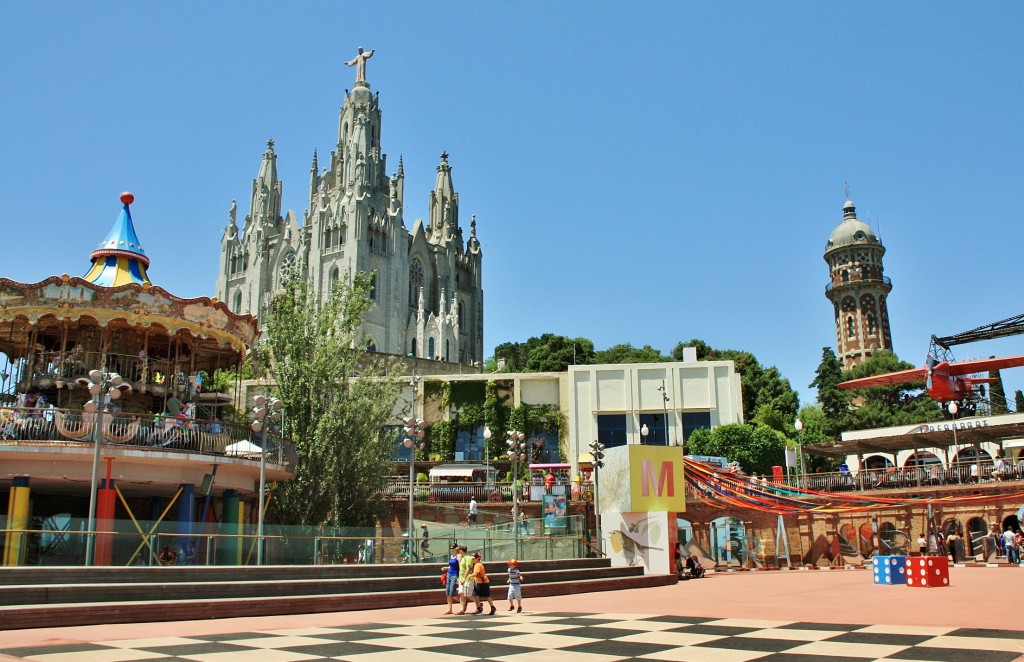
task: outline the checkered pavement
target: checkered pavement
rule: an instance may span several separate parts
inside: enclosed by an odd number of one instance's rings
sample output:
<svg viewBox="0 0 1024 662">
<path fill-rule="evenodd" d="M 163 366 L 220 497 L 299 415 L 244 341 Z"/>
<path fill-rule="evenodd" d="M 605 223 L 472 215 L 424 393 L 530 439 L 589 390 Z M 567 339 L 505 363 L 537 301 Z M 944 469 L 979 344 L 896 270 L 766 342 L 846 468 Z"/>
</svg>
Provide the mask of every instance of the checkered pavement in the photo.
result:
<svg viewBox="0 0 1024 662">
<path fill-rule="evenodd" d="M 133 660 L 188 660 L 204 662 L 279 662 L 303 660 L 401 661 L 520 660 L 524 662 L 642 660 L 741 662 L 755 660 L 778 662 L 811 662 L 817 660 L 887 660 L 1009 662 L 1024 654 L 1024 632 L 945 627 L 871 625 L 867 626 L 742 619 L 713 619 L 679 616 L 654 616 L 647 614 L 539 612 L 518 614 L 503 612 L 493 616 L 481 615 L 452 616 L 335 627 L 320 627 L 194 636 L 181 636 L 0 650 L 3 655 L 49 662 L 125 662 Z"/>
</svg>

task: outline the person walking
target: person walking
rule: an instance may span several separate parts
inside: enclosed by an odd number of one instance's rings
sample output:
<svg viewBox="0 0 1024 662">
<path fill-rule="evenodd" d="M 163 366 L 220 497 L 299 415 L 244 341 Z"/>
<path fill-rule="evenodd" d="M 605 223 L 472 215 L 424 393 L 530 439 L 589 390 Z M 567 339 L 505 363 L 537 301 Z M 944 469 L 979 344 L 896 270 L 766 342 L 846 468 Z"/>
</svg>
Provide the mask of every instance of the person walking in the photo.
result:
<svg viewBox="0 0 1024 662">
<path fill-rule="evenodd" d="M 469 526 L 475 526 L 477 522 L 478 516 L 478 504 L 475 498 L 475 496 L 471 496 L 467 518 Z"/>
<path fill-rule="evenodd" d="M 482 600 L 486 600 L 490 607 L 489 615 L 494 615 L 497 611 L 490 594 L 490 583 L 483 563 L 479 552 L 473 553 L 474 565 L 471 576 L 475 585 L 474 596 L 477 607 L 477 611 L 475 613 L 479 614 L 483 612 L 483 605 Z"/>
<path fill-rule="evenodd" d="M 1003 545 L 1008 564 L 1019 564 L 1019 558 L 1016 540 L 1016 535 L 1012 528 L 1007 528 L 1002 534 Z"/>
<path fill-rule="evenodd" d="M 522 612 L 522 596 L 521 587 L 523 576 L 518 567 L 518 561 L 514 558 L 507 561 L 508 569 L 508 577 L 507 581 L 508 587 L 508 596 L 509 606 L 508 611 L 513 611 L 513 600 L 518 604 L 517 613 Z"/>
<path fill-rule="evenodd" d="M 430 551 L 429 548 L 429 532 L 427 524 L 423 523 L 421 527 L 422 532 L 421 537 L 422 539 L 420 544 L 421 550 L 421 556 L 424 560 Z"/>
<path fill-rule="evenodd" d="M 447 569 L 445 588 L 445 592 L 448 609 L 445 614 L 453 614 L 453 605 L 458 595 L 459 579 L 459 566 L 461 558 L 459 554 L 460 551 L 457 545 L 452 544 L 450 548 L 450 558 L 446 567 Z"/>
<path fill-rule="evenodd" d="M 461 610 L 458 614 L 466 614 L 467 600 L 472 597 L 473 587 L 470 582 L 469 577 L 471 573 L 473 565 L 473 560 L 468 553 L 468 548 L 464 545 L 459 546 L 459 571 L 458 580 Z"/>
</svg>

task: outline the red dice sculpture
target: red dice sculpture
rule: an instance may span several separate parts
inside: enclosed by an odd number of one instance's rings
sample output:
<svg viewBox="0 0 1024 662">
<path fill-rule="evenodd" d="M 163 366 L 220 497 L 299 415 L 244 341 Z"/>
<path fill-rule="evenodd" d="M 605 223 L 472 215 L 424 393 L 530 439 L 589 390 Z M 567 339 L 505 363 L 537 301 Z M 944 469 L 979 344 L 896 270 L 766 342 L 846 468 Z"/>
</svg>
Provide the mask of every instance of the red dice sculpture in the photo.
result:
<svg viewBox="0 0 1024 662">
<path fill-rule="evenodd" d="M 906 557 L 905 561 L 906 573 L 906 586 L 911 587 L 942 587 L 949 586 L 949 575 L 948 558 L 941 556 L 920 556 L 918 557 Z"/>
</svg>

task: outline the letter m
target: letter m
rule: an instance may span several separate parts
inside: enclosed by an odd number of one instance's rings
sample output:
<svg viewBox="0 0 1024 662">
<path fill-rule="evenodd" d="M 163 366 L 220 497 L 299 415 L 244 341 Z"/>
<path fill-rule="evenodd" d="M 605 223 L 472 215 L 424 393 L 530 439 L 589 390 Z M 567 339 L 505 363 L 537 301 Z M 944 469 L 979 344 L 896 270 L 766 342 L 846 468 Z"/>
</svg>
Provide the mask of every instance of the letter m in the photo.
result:
<svg viewBox="0 0 1024 662">
<path fill-rule="evenodd" d="M 650 498 L 653 487 L 654 496 L 659 497 L 665 496 L 670 497 L 674 497 L 674 476 L 671 461 L 662 461 L 659 475 L 655 479 L 655 469 L 654 462 L 650 460 L 643 460 L 641 463 L 642 496 Z"/>
</svg>

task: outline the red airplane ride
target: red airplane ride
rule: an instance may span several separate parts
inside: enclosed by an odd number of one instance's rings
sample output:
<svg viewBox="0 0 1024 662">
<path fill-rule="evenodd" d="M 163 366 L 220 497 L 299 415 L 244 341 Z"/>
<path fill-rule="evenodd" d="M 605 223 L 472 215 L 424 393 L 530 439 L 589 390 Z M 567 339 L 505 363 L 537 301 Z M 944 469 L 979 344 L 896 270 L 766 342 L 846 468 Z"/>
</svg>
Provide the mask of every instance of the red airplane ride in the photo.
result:
<svg viewBox="0 0 1024 662">
<path fill-rule="evenodd" d="M 1024 356 L 984 359 L 959 362 L 940 361 L 929 355 L 925 367 L 851 380 L 837 384 L 840 388 L 849 390 L 924 381 L 930 398 L 940 402 L 959 401 L 974 394 L 974 390 L 977 385 L 995 382 L 997 378 L 985 377 L 971 377 L 970 375 L 1006 368 L 1024 366 Z"/>
</svg>

